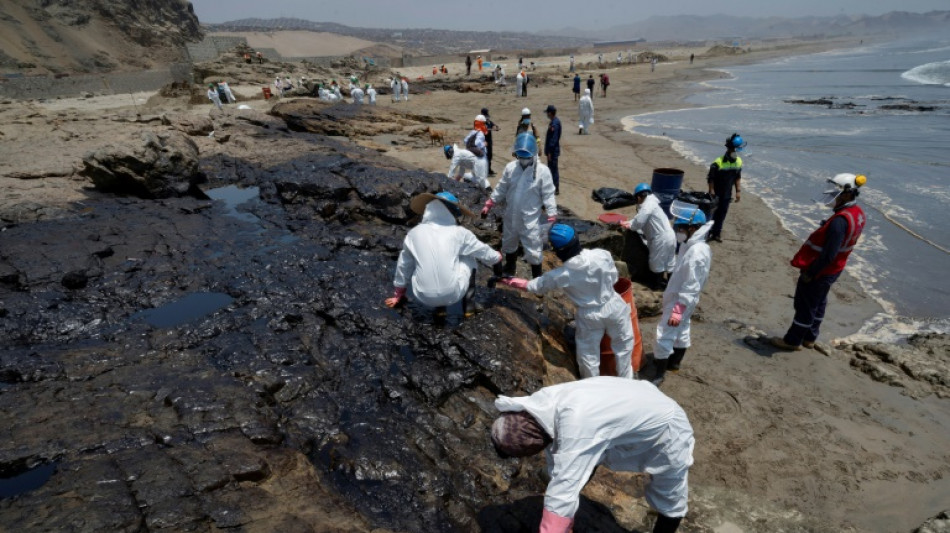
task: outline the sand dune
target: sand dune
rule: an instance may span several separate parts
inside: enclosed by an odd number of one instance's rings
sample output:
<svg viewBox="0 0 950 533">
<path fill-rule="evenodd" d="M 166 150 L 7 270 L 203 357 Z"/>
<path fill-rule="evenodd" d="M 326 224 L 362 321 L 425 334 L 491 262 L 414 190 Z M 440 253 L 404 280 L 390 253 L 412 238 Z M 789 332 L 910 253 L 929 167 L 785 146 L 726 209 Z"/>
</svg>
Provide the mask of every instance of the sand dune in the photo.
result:
<svg viewBox="0 0 950 533">
<path fill-rule="evenodd" d="M 374 42 L 332 33 L 304 31 L 282 31 L 278 32 L 223 32 L 210 34 L 216 36 L 230 36 L 245 37 L 252 48 L 272 48 L 285 57 L 331 56 L 346 55 L 377 44 Z"/>
</svg>

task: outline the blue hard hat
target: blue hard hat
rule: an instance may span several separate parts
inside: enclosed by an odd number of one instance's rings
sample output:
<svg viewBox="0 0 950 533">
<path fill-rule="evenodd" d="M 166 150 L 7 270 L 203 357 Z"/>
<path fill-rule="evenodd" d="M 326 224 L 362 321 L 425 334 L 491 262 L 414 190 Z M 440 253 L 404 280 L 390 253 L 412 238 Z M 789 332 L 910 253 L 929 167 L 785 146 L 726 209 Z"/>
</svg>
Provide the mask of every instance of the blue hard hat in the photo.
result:
<svg viewBox="0 0 950 533">
<path fill-rule="evenodd" d="M 737 151 L 741 151 L 746 145 L 746 143 L 742 137 L 739 134 L 735 133 L 727 140 L 726 145 L 727 147 L 736 149 Z"/>
<path fill-rule="evenodd" d="M 533 134 L 529 132 L 523 132 L 517 136 L 514 146 L 514 152 L 517 157 L 522 158 L 527 158 L 537 156 L 537 141 Z"/>
<path fill-rule="evenodd" d="M 705 214 L 701 209 L 696 208 L 691 211 L 688 211 L 676 217 L 673 224 L 674 226 L 687 225 L 704 225 L 707 221 Z"/>
<path fill-rule="evenodd" d="M 566 246 L 576 239 L 576 234 L 573 228 L 567 224 L 553 224 L 549 233 L 549 239 L 552 247 L 556 250 Z"/>
<path fill-rule="evenodd" d="M 634 195 L 637 195 L 644 191 L 648 192 L 652 192 L 651 186 L 645 183 L 641 183 L 636 186 L 636 187 L 634 191 Z"/>
<path fill-rule="evenodd" d="M 454 150 L 452 146 L 450 145 L 445 145 L 443 149 L 446 158 L 452 158 L 454 154 Z"/>
</svg>

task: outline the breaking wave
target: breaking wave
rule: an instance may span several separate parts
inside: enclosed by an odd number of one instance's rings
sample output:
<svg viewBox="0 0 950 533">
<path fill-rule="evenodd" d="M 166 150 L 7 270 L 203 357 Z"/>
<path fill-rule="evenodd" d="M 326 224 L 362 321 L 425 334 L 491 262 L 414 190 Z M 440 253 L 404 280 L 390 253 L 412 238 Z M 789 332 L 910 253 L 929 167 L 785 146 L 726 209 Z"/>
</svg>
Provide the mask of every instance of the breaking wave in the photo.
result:
<svg viewBox="0 0 950 533">
<path fill-rule="evenodd" d="M 946 61 L 934 62 L 918 66 L 906 71 L 901 74 L 902 78 L 913 82 L 928 85 L 942 85 L 950 87 L 950 60 Z"/>
</svg>

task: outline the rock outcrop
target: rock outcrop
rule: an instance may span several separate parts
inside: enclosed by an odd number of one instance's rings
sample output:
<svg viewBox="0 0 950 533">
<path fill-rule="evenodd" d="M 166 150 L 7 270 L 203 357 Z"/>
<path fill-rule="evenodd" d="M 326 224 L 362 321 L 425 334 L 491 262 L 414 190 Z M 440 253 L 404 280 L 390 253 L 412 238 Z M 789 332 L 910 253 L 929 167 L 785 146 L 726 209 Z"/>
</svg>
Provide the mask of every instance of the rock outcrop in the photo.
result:
<svg viewBox="0 0 950 533">
<path fill-rule="evenodd" d="M 79 173 L 90 179 L 99 190 L 148 198 L 164 198 L 188 194 L 202 178 L 199 166 L 197 145 L 184 134 L 177 132 L 158 133 L 144 131 L 127 143 L 105 147 L 87 154 L 83 159 L 84 168 Z"/>
</svg>

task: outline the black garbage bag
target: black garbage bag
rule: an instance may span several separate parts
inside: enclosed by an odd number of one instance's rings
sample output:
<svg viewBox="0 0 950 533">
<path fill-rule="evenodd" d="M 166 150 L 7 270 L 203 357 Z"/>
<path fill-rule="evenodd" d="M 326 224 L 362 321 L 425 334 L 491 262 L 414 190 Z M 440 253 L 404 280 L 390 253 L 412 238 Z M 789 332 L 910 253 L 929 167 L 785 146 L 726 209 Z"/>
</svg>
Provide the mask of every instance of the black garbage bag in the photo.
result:
<svg viewBox="0 0 950 533">
<path fill-rule="evenodd" d="M 636 201 L 633 194 L 622 189 L 604 187 L 592 191 L 592 199 L 601 204 L 605 210 L 610 210 L 635 205 Z"/>
<path fill-rule="evenodd" d="M 707 192 L 693 191 L 681 191 L 675 200 L 677 200 L 697 205 L 703 211 L 708 221 L 712 219 L 718 204 L 718 199 L 714 196 Z"/>
</svg>

